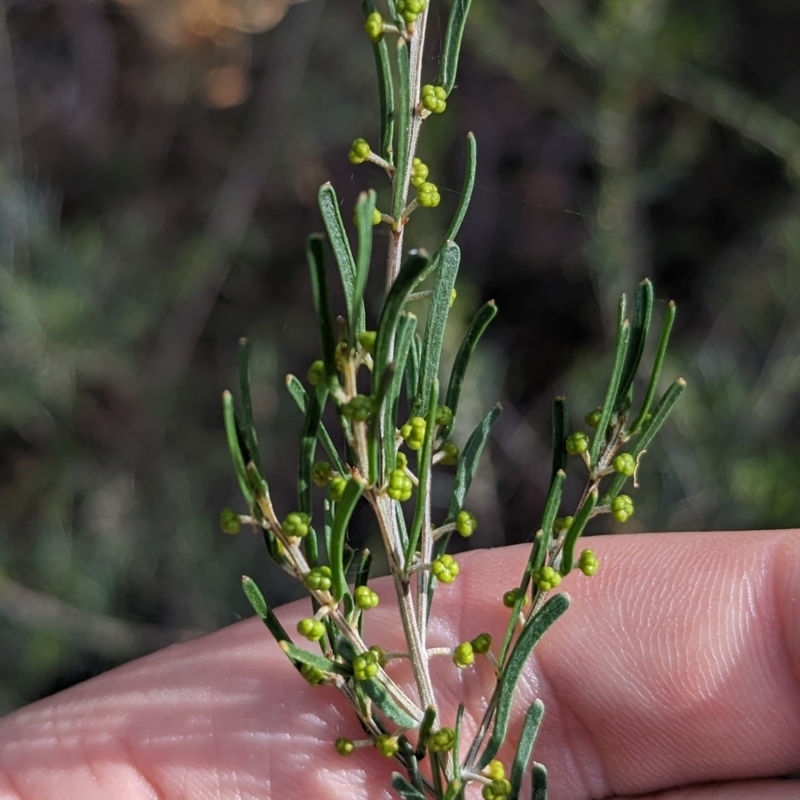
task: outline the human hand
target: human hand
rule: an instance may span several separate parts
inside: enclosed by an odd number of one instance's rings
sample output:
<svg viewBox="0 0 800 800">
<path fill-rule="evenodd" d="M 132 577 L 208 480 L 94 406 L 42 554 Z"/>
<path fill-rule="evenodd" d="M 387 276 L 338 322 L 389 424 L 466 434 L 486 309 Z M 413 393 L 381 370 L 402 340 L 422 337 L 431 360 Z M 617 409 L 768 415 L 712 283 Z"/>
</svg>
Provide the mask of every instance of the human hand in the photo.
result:
<svg viewBox="0 0 800 800">
<path fill-rule="evenodd" d="M 797 800 L 800 784 L 777 777 L 800 769 L 800 531 L 788 532 L 625 535 L 591 540 L 602 566 L 592 579 L 573 574 L 561 585 L 574 598 L 570 611 L 545 634 L 520 685 L 519 711 L 538 696 L 547 708 L 533 757 L 548 767 L 552 800 L 639 796 L 675 800 Z M 360 737 L 354 713 L 334 687 L 311 687 L 302 680 L 257 619 L 143 658 L 0 719 L 0 800 L 270 800 L 388 798 L 392 762 L 367 747 L 343 758 L 332 747 L 336 736 Z M 508 616 L 501 599 L 508 575 L 517 575 L 529 552 L 526 546 L 463 554 L 460 580 L 436 593 L 430 646 L 450 644 L 485 630 L 500 636 Z M 433 671 L 451 705 L 442 717 L 452 719 L 457 702 L 479 715 L 494 684 L 489 663 L 481 659 L 474 668 L 458 671 L 447 658 L 436 658 Z M 387 599 L 368 615 L 368 639 L 389 649 L 403 642 Z M 279 615 L 289 629 L 308 610 L 306 600 L 284 608 Z"/>
</svg>

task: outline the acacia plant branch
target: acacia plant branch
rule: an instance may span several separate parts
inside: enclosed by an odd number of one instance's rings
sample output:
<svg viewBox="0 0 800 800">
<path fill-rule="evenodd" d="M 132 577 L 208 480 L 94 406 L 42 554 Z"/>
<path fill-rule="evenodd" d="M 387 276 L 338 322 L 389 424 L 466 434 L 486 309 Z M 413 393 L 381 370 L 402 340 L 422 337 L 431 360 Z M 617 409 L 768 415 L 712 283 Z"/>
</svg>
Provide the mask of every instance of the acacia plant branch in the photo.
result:
<svg viewBox="0 0 800 800">
<path fill-rule="evenodd" d="M 491 301 L 477 312 L 457 353 L 447 384 L 439 382 L 441 355 L 461 257 L 456 240 L 475 184 L 476 142 L 469 134 L 464 190 L 440 248 L 431 254 L 405 248 L 405 233 L 412 216 L 439 205 L 440 195 L 427 166 L 416 155 L 425 122 L 444 112 L 452 92 L 469 0 L 452 0 L 436 77 L 425 84 L 425 33 L 429 0 L 386 0 L 387 21 L 369 0 L 363 0 L 366 32 L 373 45 L 381 105 L 380 145 L 376 150 L 363 138 L 355 138 L 349 154 L 350 163 L 375 162 L 384 168 L 391 193 L 391 215 L 377 209 L 378 192 L 370 188 L 357 198 L 353 229 L 345 226 L 333 186 L 320 187 L 319 204 L 327 236 L 311 235 L 307 249 L 322 355 L 307 371 L 307 387 L 290 375 L 286 386 L 304 416 L 297 476 L 297 501 L 282 518 L 277 512 L 264 477 L 250 394 L 248 347 L 243 341 L 239 363 L 239 408 L 229 392 L 223 395 L 225 430 L 246 513 L 225 509 L 220 520 L 224 531 L 235 534 L 244 523 L 261 530 L 271 559 L 305 586 L 311 602 L 309 615 L 298 622 L 296 635 L 318 648 L 295 644 L 251 578 L 242 578 L 247 598 L 293 664 L 310 684 L 337 685 L 353 707 L 367 737 L 360 741 L 339 737 L 333 746 L 345 758 L 370 745 L 397 765 L 390 783 L 403 800 L 463 800 L 477 790 L 485 800 L 517 800 L 545 707 L 538 699 L 528 707 L 513 761 L 496 758 L 507 737 L 518 681 L 536 643 L 569 606 L 568 595 L 554 591 L 574 568 L 591 577 L 600 565 L 591 549 L 575 550 L 590 518 L 607 513 L 622 523 L 635 512 L 632 498 L 621 491 L 686 385 L 677 380 L 653 407 L 675 307 L 669 305 L 644 398 L 636 414 L 631 409 L 652 315 L 653 289 L 647 280 L 637 288 L 631 320 L 623 297 L 617 317 L 617 343 L 602 406 L 585 417 L 590 433 L 571 429 L 564 399 L 554 402 L 552 478 L 549 493 L 522 577 L 502 598 L 510 619 L 499 650 L 488 633 L 428 649 L 426 636 L 436 597 L 459 577 L 459 561 L 446 551 L 452 534 L 469 538 L 479 522 L 465 504 L 477 466 L 501 409 L 492 407 L 461 446 L 454 441 L 464 380 L 472 354 L 497 309 Z M 405 650 L 387 653 L 380 643 L 381 634 L 363 623 L 381 598 L 370 586 L 372 554 L 349 543 L 353 514 L 360 503 L 372 511 L 394 585 Z M 462 727 L 464 704 L 448 719 L 429 665 L 432 656 L 448 656 L 454 670 L 470 671 L 477 659 L 486 658 L 498 679 L 487 707 L 468 710 L 481 723 L 470 741 Z M 383 300 L 374 317 L 364 303 L 371 264 L 374 225 L 390 227 Z M 586 489 L 571 515 L 560 516 L 563 484 L 571 463 L 586 465 Z M 326 243 L 333 255 L 346 303 L 335 325 L 326 262 Z M 452 468 L 450 499 L 445 513 L 433 503 L 439 492 L 440 471 Z M 535 800 L 546 797 L 546 770 L 534 762 L 531 772 Z M 414 688 L 406 690 L 393 673 L 397 659 L 409 660 Z M 418 333 L 414 302 L 424 292 L 430 299 L 423 334 Z M 327 427 L 329 418 L 340 424 L 344 446 L 338 449 Z M 320 444 L 329 460 L 316 460 Z"/>
</svg>

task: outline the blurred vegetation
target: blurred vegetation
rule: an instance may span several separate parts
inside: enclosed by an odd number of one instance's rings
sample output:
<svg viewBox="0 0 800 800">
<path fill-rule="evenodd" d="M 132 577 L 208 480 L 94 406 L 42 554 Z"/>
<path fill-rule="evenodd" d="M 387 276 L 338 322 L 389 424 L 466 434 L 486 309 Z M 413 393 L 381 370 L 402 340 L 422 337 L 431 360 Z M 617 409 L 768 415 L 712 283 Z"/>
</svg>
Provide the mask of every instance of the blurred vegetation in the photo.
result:
<svg viewBox="0 0 800 800">
<path fill-rule="evenodd" d="M 133 657 L 248 614 L 236 578 L 245 569 L 259 579 L 269 570 L 257 536 L 224 537 L 217 528 L 219 510 L 238 501 L 221 426 L 220 391 L 235 382 L 235 348 L 241 334 L 253 340 L 255 409 L 275 497 L 293 496 L 293 455 L 302 422 L 281 388 L 286 371 L 302 374 L 317 351 L 303 240 L 321 225 L 314 208 L 317 186 L 331 178 L 349 205 L 369 178 L 345 159 L 352 138 L 375 136 L 372 70 L 358 2 L 311 0 L 288 8 L 284 0 L 128 0 L 124 2 L 11 0 L 0 28 L 0 704 L 3 712 Z M 480 302 L 494 296 L 501 310 L 471 375 L 473 400 L 463 428 L 500 394 L 505 408 L 470 503 L 482 525 L 469 547 L 527 540 L 547 486 L 549 407 L 554 394 L 567 393 L 576 425 L 602 398 L 615 296 L 649 275 L 660 299 L 679 302 L 675 346 L 664 379 L 683 374 L 691 386 L 657 448 L 644 463 L 648 489 L 626 531 L 728 529 L 793 525 L 800 516 L 800 414 L 800 52 L 796 45 L 800 3 L 654 0 L 475 0 L 460 83 L 443 117 L 426 124 L 425 159 L 447 195 L 441 209 L 414 220 L 421 244 L 445 224 L 461 183 L 465 131 L 474 129 L 479 145 L 478 189 L 460 242 L 465 257 L 456 318 L 463 325 Z M 271 570 L 272 601 L 288 599 L 288 586 Z"/>
</svg>

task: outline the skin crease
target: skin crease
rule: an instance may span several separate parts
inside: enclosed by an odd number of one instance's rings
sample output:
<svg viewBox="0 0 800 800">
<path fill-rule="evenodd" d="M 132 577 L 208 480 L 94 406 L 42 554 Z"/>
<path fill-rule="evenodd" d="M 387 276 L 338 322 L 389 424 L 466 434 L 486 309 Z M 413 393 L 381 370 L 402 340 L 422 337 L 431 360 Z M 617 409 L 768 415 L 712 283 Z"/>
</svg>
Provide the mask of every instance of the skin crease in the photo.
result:
<svg viewBox="0 0 800 800">
<path fill-rule="evenodd" d="M 602 564 L 591 580 L 574 571 L 561 585 L 573 598 L 572 608 L 544 636 L 520 684 L 521 697 L 509 739 L 515 739 L 523 706 L 540 696 L 547 708 L 534 756 L 550 770 L 552 800 L 585 800 L 620 796 L 672 800 L 797 800 L 800 783 L 778 778 L 800 770 L 800 531 L 750 533 L 659 534 L 594 538 L 591 543 Z M 345 701 L 333 687 L 309 687 L 289 664 L 258 620 L 248 620 L 206 637 L 153 654 L 0 719 L 0 800 L 301 800 L 376 800 L 393 796 L 387 786 L 392 763 L 368 747 L 342 759 L 331 744 L 340 734 L 358 739 L 361 731 Z M 517 580 L 529 550 L 524 546 L 463 554 L 459 580 L 437 590 L 429 646 L 452 644 L 486 630 L 499 639 L 508 615 L 500 596 Z M 445 724 L 451 724 L 458 699 L 480 708 L 493 684 L 490 665 L 481 657 L 472 669 L 458 671 L 447 657 L 432 661 Z M 382 604 L 368 613 L 368 640 L 392 648 L 400 644 L 387 582 L 377 581 Z M 286 628 L 307 613 L 307 600 L 280 610 Z M 409 675 L 401 663 L 397 678 Z"/>
</svg>

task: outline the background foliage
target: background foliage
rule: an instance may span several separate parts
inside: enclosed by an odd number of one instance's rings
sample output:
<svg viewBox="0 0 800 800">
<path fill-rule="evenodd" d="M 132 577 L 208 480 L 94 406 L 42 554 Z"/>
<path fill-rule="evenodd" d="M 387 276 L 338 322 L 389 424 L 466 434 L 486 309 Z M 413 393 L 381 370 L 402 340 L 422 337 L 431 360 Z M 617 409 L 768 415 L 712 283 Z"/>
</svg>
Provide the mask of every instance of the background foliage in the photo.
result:
<svg viewBox="0 0 800 800">
<path fill-rule="evenodd" d="M 244 569 L 273 590 L 271 602 L 288 599 L 288 585 L 267 566 L 259 536 L 226 537 L 217 530 L 218 510 L 236 503 L 237 492 L 222 432 L 219 392 L 235 382 L 236 342 L 241 334 L 252 339 L 255 412 L 274 497 L 294 496 L 294 456 L 302 421 L 282 387 L 285 372 L 303 373 L 317 352 L 304 247 L 306 233 L 321 227 L 315 207 L 317 185 L 330 178 L 349 207 L 367 179 L 345 159 L 353 137 L 376 138 L 371 58 L 356 0 L 312 0 L 288 9 L 282 0 L 129 0 L 124 4 L 83 0 L 8 1 L 0 30 L 0 667 L 0 711 L 5 711 L 142 653 L 249 613 L 237 577 Z M 602 400 L 616 295 L 650 275 L 661 302 L 674 297 L 680 308 L 666 377 L 682 373 L 691 386 L 646 464 L 648 489 L 626 530 L 697 530 L 791 525 L 798 519 L 800 346 L 800 53 L 795 45 L 800 6 L 796 1 L 474 0 L 459 82 L 443 119 L 428 122 L 424 157 L 444 194 L 441 209 L 414 218 L 422 243 L 442 233 L 461 183 L 465 130 L 476 132 L 480 169 L 473 203 L 460 239 L 464 259 L 454 319 L 462 326 L 481 302 L 494 296 L 500 309 L 473 370 L 463 435 L 500 394 L 504 407 L 470 501 L 482 525 L 468 547 L 529 540 L 549 482 L 548 417 L 553 394 L 567 393 L 576 423 Z"/>
</svg>

